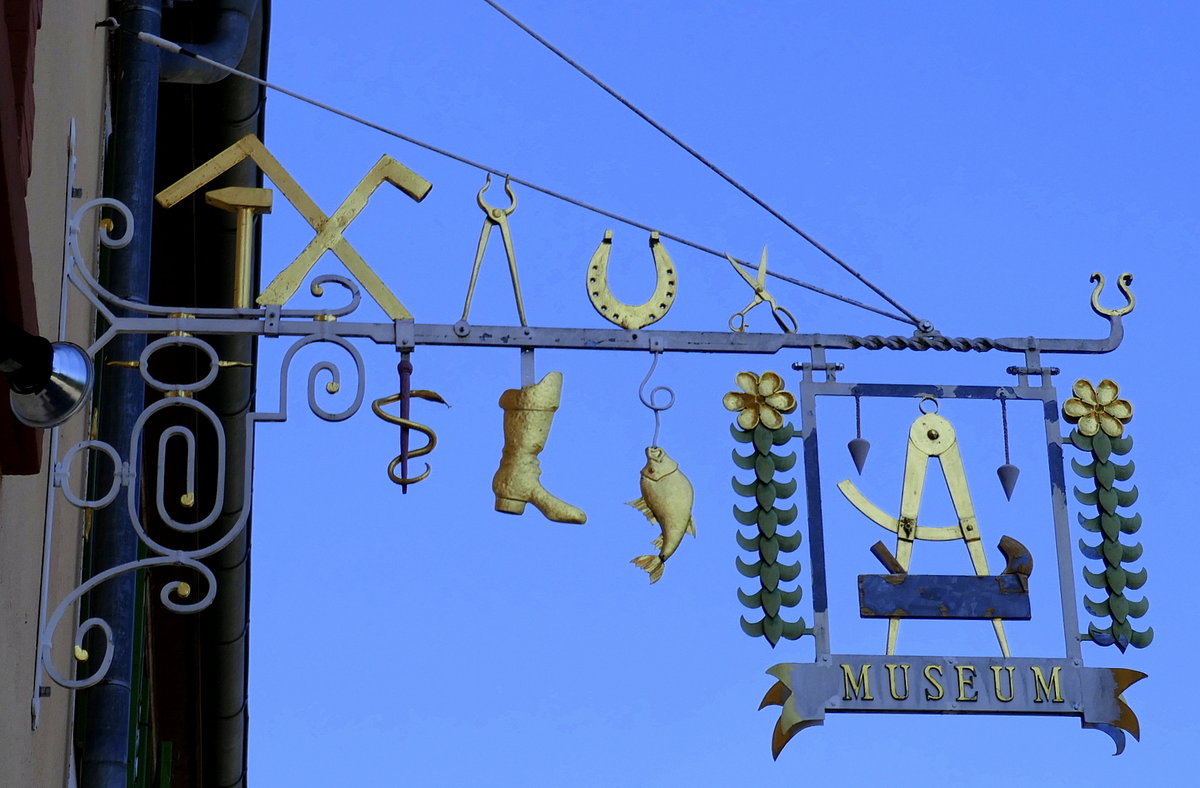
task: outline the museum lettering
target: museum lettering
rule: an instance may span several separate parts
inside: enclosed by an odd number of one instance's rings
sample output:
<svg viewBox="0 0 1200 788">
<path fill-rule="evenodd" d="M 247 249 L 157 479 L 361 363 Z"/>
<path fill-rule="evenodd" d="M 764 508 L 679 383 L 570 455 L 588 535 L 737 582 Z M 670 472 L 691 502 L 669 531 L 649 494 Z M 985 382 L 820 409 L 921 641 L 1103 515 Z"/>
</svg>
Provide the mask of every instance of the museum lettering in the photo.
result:
<svg viewBox="0 0 1200 788">
<path fill-rule="evenodd" d="M 894 707 L 897 702 L 920 706 L 929 705 L 931 710 L 942 710 L 951 705 L 961 708 L 964 704 L 979 704 L 992 708 L 1005 704 L 1028 705 L 1065 703 L 1062 665 L 1044 664 L 988 664 L 983 662 L 954 664 L 939 662 L 922 663 L 893 658 L 886 662 L 840 662 L 843 704 L 852 703 L 856 709 L 875 702 L 881 707 Z"/>
</svg>

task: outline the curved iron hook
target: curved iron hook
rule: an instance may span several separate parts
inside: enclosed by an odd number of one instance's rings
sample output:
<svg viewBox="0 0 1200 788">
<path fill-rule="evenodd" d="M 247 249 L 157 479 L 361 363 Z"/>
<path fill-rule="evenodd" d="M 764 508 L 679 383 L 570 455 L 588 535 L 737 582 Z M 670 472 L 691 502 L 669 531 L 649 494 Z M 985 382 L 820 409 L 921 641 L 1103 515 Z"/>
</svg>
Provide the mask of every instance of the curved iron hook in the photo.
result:
<svg viewBox="0 0 1200 788">
<path fill-rule="evenodd" d="M 674 406 L 676 398 L 674 390 L 666 386 L 657 386 L 651 389 L 647 397 L 646 386 L 656 369 L 661 353 L 654 351 L 652 365 L 639 387 L 638 394 L 641 403 L 654 412 L 655 422 L 655 427 L 651 444 L 652 448 L 657 446 L 661 426 L 660 413 Z M 664 392 L 669 396 L 669 400 L 664 404 L 655 404 L 655 396 L 660 392 Z"/>
<path fill-rule="evenodd" d="M 1123 307 L 1114 310 L 1102 307 L 1099 303 L 1099 296 L 1105 285 L 1105 277 L 1098 272 L 1093 272 L 1088 281 L 1097 283 L 1091 296 L 1091 306 L 1098 315 L 1105 317 L 1118 317 L 1130 313 L 1136 305 L 1136 299 L 1129 287 L 1133 280 L 1133 275 L 1127 272 L 1120 275 L 1117 281 L 1118 287 L 1127 300 L 1127 304 Z"/>
</svg>

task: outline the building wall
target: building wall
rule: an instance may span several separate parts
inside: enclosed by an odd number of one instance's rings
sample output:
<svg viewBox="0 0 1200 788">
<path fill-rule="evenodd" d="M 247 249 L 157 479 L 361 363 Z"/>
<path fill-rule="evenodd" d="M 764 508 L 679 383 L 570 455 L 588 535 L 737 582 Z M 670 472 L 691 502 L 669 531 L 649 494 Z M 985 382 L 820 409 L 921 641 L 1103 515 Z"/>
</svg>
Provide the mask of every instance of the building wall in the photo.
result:
<svg viewBox="0 0 1200 788">
<path fill-rule="evenodd" d="M 49 458 L 49 432 L 43 434 L 43 469 L 37 476 L 0 476 L 0 786 L 57 786 L 70 784 L 72 693 L 43 677 L 41 684 L 51 687 L 49 696 L 42 699 L 38 730 L 31 730 L 31 700 L 35 690 L 35 659 L 40 615 L 46 615 L 77 585 L 82 534 L 81 514 L 56 493 L 50 550 L 51 566 L 47 611 L 40 613 L 42 564 Z M 44 0 L 34 59 L 34 102 L 32 168 L 26 197 L 40 335 L 57 340 L 67 207 L 68 139 L 71 118 L 76 119 L 76 183 L 82 196 L 71 200 L 71 210 L 100 194 L 105 120 L 105 62 L 108 32 L 93 25 L 108 16 L 105 0 Z M 66 339 L 88 345 L 93 312 L 77 297 L 69 304 Z M 71 670 L 74 618 L 69 615 L 56 634 L 54 658 L 61 671 Z M 87 408 L 61 428 L 59 454 L 84 437 L 89 419 Z M 94 255 L 94 215 L 84 220 L 80 244 L 85 255 Z M 77 460 L 70 476 L 82 493 L 83 468 Z"/>
</svg>

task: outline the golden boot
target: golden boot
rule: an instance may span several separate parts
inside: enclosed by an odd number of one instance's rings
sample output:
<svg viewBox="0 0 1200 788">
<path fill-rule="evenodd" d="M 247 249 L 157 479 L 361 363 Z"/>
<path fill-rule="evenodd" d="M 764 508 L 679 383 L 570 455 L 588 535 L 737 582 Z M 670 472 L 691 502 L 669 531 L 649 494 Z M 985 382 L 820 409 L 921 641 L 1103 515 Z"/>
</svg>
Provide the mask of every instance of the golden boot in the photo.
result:
<svg viewBox="0 0 1200 788">
<path fill-rule="evenodd" d="M 561 372 L 550 372 L 539 383 L 516 390 L 506 390 L 500 398 L 499 404 L 504 411 L 504 429 L 505 441 L 499 468 L 493 479 L 492 487 L 496 497 L 495 510 L 512 514 L 523 514 L 527 503 L 531 503 L 550 520 L 567 523 L 585 523 L 586 513 L 548 493 L 540 483 L 540 466 L 537 456 L 544 448 L 554 414 L 560 403 L 562 380 Z"/>
</svg>

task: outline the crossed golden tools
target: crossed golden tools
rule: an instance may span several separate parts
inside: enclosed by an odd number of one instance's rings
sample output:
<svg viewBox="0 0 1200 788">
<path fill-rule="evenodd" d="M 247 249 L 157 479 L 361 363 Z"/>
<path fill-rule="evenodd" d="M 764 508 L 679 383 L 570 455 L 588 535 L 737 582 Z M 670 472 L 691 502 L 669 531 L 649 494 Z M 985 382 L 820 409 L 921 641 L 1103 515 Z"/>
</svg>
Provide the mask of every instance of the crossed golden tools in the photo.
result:
<svg viewBox="0 0 1200 788">
<path fill-rule="evenodd" d="M 253 161 L 311 226 L 316 235 L 295 260 L 279 273 L 256 300 L 261 305 L 283 305 L 293 296 L 318 260 L 327 251 L 332 251 L 391 319 L 412 319 L 411 314 L 344 237 L 345 230 L 361 212 L 370 196 L 385 182 L 391 183 L 418 203 L 432 190 L 432 184 L 389 156 L 384 156 L 368 171 L 331 216 L 326 216 L 309 196 L 255 135 L 251 133 L 156 195 L 157 201 L 165 208 L 170 208 L 247 158 Z"/>
</svg>

